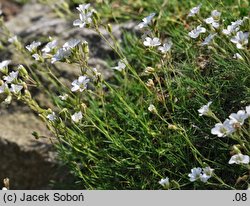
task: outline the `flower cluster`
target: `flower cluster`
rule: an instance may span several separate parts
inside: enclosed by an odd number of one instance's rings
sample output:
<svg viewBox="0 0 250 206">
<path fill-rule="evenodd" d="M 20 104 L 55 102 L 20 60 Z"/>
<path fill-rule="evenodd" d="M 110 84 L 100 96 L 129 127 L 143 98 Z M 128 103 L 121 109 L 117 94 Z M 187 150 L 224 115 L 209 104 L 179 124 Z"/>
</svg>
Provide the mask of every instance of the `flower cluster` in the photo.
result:
<svg viewBox="0 0 250 206">
<path fill-rule="evenodd" d="M 26 71 L 22 65 L 19 65 L 17 69 L 13 71 L 9 72 L 9 70 L 8 66 L 11 62 L 10 60 L 6 60 L 1 62 L 0 63 L 0 71 L 3 75 L 3 79 L 1 80 L 0 81 L 0 94 L 5 94 L 8 96 L 5 100 L 6 104 L 7 102 L 8 104 L 11 99 L 12 94 L 19 94 L 23 88 L 24 87 L 23 84 L 24 84 L 22 80 L 18 78 L 20 74 L 20 77 L 24 77 L 26 73 Z"/>
<path fill-rule="evenodd" d="M 224 137 L 230 135 L 243 125 L 245 120 L 250 117 L 250 106 L 248 106 L 247 105 L 246 110 L 240 110 L 236 113 L 234 113 L 230 114 L 228 119 L 226 119 L 223 123 L 219 123 L 215 124 L 215 127 L 211 129 L 211 133 L 218 136 L 219 137 Z"/>
<path fill-rule="evenodd" d="M 162 44 L 159 38 L 154 36 L 152 31 L 150 30 L 149 25 L 151 24 L 152 20 L 155 15 L 155 13 L 151 13 L 150 15 L 142 19 L 142 20 L 143 21 L 136 26 L 140 29 L 146 28 L 142 37 L 144 46 L 149 47 L 158 47 L 158 50 L 163 54 L 165 54 L 170 51 L 171 48 L 173 44 L 171 40 L 172 39 L 166 39 Z M 163 46 L 160 46 L 161 45 Z"/>
<path fill-rule="evenodd" d="M 190 181 L 193 182 L 197 180 L 201 180 L 203 182 L 207 182 L 212 176 L 214 169 L 212 169 L 209 167 L 202 168 L 199 167 L 191 169 L 191 173 L 189 174 L 188 175 Z"/>
<path fill-rule="evenodd" d="M 249 32 L 240 31 L 240 26 L 243 25 L 244 21 L 248 19 L 248 17 L 244 17 L 244 18 L 233 22 L 225 28 L 221 28 L 222 26 L 220 22 L 224 22 L 224 20 L 221 20 L 221 12 L 217 11 L 218 10 L 214 10 L 211 12 L 211 16 L 205 19 L 204 20 L 205 23 L 210 26 L 210 29 L 206 28 L 205 27 L 205 26 L 200 25 L 188 33 L 189 37 L 193 39 L 195 39 L 199 37 L 201 33 L 205 33 L 210 30 L 211 30 L 209 34 L 200 45 L 202 46 L 209 45 L 218 33 L 221 33 L 229 37 L 231 42 L 235 44 L 238 49 L 246 49 L 248 44 Z M 191 9 L 189 15 L 188 13 L 188 17 L 192 17 L 196 16 L 199 12 L 201 7 L 201 4 Z M 237 56 L 236 53 L 234 56 L 238 59 L 242 59 L 242 58 L 237 52 Z"/>
<path fill-rule="evenodd" d="M 75 48 L 79 45 L 87 45 L 89 44 L 85 41 L 83 41 L 83 42 L 77 39 L 72 39 L 63 44 L 63 46 L 62 47 L 58 49 L 58 44 L 57 40 L 53 39 L 50 36 L 50 41 L 40 50 L 38 50 L 38 46 L 42 45 L 41 44 L 41 42 L 33 42 L 29 45 L 26 46 L 26 49 L 31 53 L 33 58 L 38 61 L 44 61 L 44 59 L 50 59 L 52 64 L 58 61 L 64 61 L 72 55 L 74 48 Z"/>
</svg>

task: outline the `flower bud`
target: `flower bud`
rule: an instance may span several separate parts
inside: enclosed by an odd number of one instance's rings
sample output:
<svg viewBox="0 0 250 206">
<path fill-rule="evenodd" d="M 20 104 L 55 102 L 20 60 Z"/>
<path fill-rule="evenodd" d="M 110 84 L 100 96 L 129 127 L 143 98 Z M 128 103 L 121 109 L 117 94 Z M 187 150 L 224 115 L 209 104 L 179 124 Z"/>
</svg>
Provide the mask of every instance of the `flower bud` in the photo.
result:
<svg viewBox="0 0 250 206">
<path fill-rule="evenodd" d="M 150 104 L 150 106 L 148 108 L 149 111 L 153 113 L 157 113 L 157 110 L 153 104 Z"/>
<path fill-rule="evenodd" d="M 12 94 L 8 95 L 6 99 L 4 101 L 5 104 L 10 104 L 12 100 L 12 95 L 10 95 Z"/>
<path fill-rule="evenodd" d="M 173 130 L 177 130 L 178 128 L 176 125 L 170 124 L 168 125 L 168 129 Z"/>
<path fill-rule="evenodd" d="M 19 65 L 17 69 L 18 69 L 20 76 L 21 76 L 26 79 L 28 78 L 28 73 L 26 69 L 25 69 L 23 65 Z"/>
<path fill-rule="evenodd" d="M 83 103 L 79 106 L 81 106 L 81 112 L 82 110 L 85 114 L 86 113 L 87 105 L 84 103 Z"/>
<path fill-rule="evenodd" d="M 112 33 L 112 25 L 111 24 L 107 24 L 107 29 L 109 33 Z"/>
<path fill-rule="evenodd" d="M 153 74 L 155 71 L 155 69 L 151 67 L 146 67 L 145 72 L 147 75 Z"/>
<path fill-rule="evenodd" d="M 148 79 L 147 83 L 146 81 L 146 86 L 150 88 L 154 88 L 155 84 L 154 86 L 154 83 L 152 79 Z"/>
</svg>

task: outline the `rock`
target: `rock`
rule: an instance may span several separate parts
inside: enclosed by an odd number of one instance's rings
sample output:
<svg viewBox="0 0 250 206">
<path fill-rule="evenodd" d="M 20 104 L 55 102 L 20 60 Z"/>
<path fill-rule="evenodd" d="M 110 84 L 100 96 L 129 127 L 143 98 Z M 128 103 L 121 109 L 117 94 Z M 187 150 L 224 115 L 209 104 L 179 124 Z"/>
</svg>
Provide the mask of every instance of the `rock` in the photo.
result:
<svg viewBox="0 0 250 206">
<path fill-rule="evenodd" d="M 11 189 L 49 189 L 54 186 L 50 186 L 50 181 L 54 181 L 58 184 L 73 181 L 72 176 L 68 173 L 66 168 L 62 168 L 56 158 L 56 153 L 50 139 L 54 138 L 48 131 L 43 122 L 40 121 L 34 114 L 30 112 L 28 108 L 24 106 L 18 106 L 16 105 L 13 110 L 9 109 L 9 110 L 1 108 L 0 113 L 1 118 L 0 131 L 0 180 L 7 177 L 11 180 Z M 41 136 L 48 137 L 37 140 L 30 134 L 34 131 L 37 131 Z"/>
</svg>

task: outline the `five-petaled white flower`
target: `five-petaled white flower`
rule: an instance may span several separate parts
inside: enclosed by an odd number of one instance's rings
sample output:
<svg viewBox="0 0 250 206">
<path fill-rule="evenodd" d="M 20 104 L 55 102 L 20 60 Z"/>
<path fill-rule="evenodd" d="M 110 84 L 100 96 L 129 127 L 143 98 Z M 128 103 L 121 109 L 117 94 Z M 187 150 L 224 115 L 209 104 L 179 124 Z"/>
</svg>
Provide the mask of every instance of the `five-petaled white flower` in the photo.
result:
<svg viewBox="0 0 250 206">
<path fill-rule="evenodd" d="M 23 86 L 22 85 L 12 84 L 11 85 L 10 91 L 16 94 L 20 92 L 23 88 Z"/>
<path fill-rule="evenodd" d="M 79 19 L 75 20 L 73 23 L 74 26 L 79 26 L 81 28 L 85 27 L 87 25 L 92 23 L 92 13 L 94 12 L 90 11 L 92 12 L 84 13 L 80 13 L 79 15 Z"/>
<path fill-rule="evenodd" d="M 141 29 L 148 26 L 151 22 L 153 18 L 155 15 L 155 13 L 151 13 L 150 15 L 142 19 L 142 22 L 137 25 L 137 27 Z"/>
<path fill-rule="evenodd" d="M 122 60 L 118 62 L 118 66 L 114 67 L 111 67 L 112 69 L 117 70 L 121 72 L 122 71 L 126 68 L 126 65 Z"/>
<path fill-rule="evenodd" d="M 55 121 L 56 120 L 56 116 L 55 112 L 51 112 L 53 113 L 47 115 L 47 119 L 51 121 Z"/>
<path fill-rule="evenodd" d="M 86 76 L 80 76 L 80 77 L 72 82 L 72 86 L 73 86 L 71 89 L 72 92 L 75 92 L 79 90 L 80 92 L 84 91 L 87 87 L 87 82 L 88 84 L 89 80 Z"/>
<path fill-rule="evenodd" d="M 216 11 L 218 10 L 214 10 L 211 12 L 211 16 L 209 18 L 205 19 L 205 22 L 208 24 L 212 25 L 212 27 L 217 28 L 219 27 L 219 22 L 221 14 L 221 12 Z"/>
<path fill-rule="evenodd" d="M 231 38 L 231 43 L 232 41 L 235 45 L 236 43 L 237 48 L 240 49 L 244 49 L 244 46 L 248 44 L 248 42 L 249 32 L 244 32 L 240 31 L 235 34 L 237 35 Z"/>
<path fill-rule="evenodd" d="M 83 118 L 82 112 L 80 111 L 75 113 L 71 116 L 71 118 L 72 120 L 77 123 Z"/>
<path fill-rule="evenodd" d="M 238 124 L 243 125 L 246 118 L 247 120 L 248 116 L 248 115 L 245 110 L 240 110 L 236 113 L 234 113 L 230 114 L 229 119 L 230 117 L 230 123 L 233 124 Z"/>
<path fill-rule="evenodd" d="M 173 43 L 170 39 L 165 43 L 164 42 L 163 46 L 159 46 L 158 49 L 158 50 L 162 52 L 161 53 L 165 54 L 166 53 L 170 50 L 173 44 Z"/>
<path fill-rule="evenodd" d="M 159 182 L 159 184 L 166 188 L 170 187 L 169 186 L 169 179 L 167 176 L 165 179 L 161 179 Z"/>
<path fill-rule="evenodd" d="M 227 136 L 231 134 L 235 131 L 235 129 L 232 124 L 230 120 L 228 119 L 226 119 L 223 123 L 219 123 L 215 124 L 215 127 L 211 129 L 211 133 L 214 135 L 217 135 L 219 137 L 223 137 Z"/>
<path fill-rule="evenodd" d="M 188 17 L 194 16 L 199 13 L 200 9 L 202 5 L 203 4 L 199 4 L 199 5 L 191 9 L 189 15 L 188 13 Z"/>
<path fill-rule="evenodd" d="M 51 52 L 52 50 L 56 48 L 57 44 L 57 40 L 53 40 L 50 42 L 48 42 L 42 50 L 42 52 L 47 53 Z"/>
<path fill-rule="evenodd" d="M 211 110 L 209 107 L 212 103 L 212 101 L 209 102 L 205 105 L 201 107 L 198 111 L 199 112 L 199 116 L 205 115 L 209 115 L 212 111 Z"/>
<path fill-rule="evenodd" d="M 190 179 L 188 179 L 192 182 L 196 181 L 196 180 L 200 179 L 201 174 L 202 170 L 199 166 L 198 168 L 195 168 L 191 169 L 191 173 L 187 175 L 189 176 L 187 177 L 190 177 Z"/>
<path fill-rule="evenodd" d="M 240 153 L 239 154 L 233 155 L 229 161 L 228 163 L 231 164 L 249 164 L 249 159 L 250 159 L 248 155 L 244 155 Z"/>
<path fill-rule="evenodd" d="M 146 37 L 144 42 L 142 43 L 146 46 L 148 46 L 153 47 L 161 45 L 161 43 L 159 39 L 160 38 L 154 37 L 155 38 Z"/>
<path fill-rule="evenodd" d="M 56 61 L 60 61 L 70 56 L 71 54 L 71 50 L 67 48 L 60 48 L 52 58 L 51 57 L 51 62 L 52 64 L 56 62 Z"/>
<path fill-rule="evenodd" d="M 41 42 L 39 42 L 33 41 L 31 44 L 26 46 L 26 49 L 31 52 L 35 52 L 37 48 L 37 47 L 41 45 Z"/>
<path fill-rule="evenodd" d="M 212 41 L 217 34 L 218 33 L 213 33 L 215 34 L 209 34 L 209 36 L 205 38 L 205 39 L 201 44 L 202 46 L 207 45 Z"/>
<path fill-rule="evenodd" d="M 7 82 L 5 83 L 10 83 L 15 79 L 17 78 L 19 72 L 17 70 L 16 72 L 12 71 L 13 72 L 10 72 L 8 76 L 4 77 L 4 80 Z"/>
<path fill-rule="evenodd" d="M 237 32 L 238 31 L 240 26 L 242 25 L 243 21 L 244 20 L 238 20 L 234 22 L 231 22 L 231 25 L 229 25 L 228 24 L 227 29 L 223 29 L 222 32 L 223 33 L 226 35 L 229 35 L 233 32 Z"/>
<path fill-rule="evenodd" d="M 190 37 L 195 39 L 196 38 L 201 34 L 199 33 L 205 33 L 206 31 L 206 29 L 200 25 L 198 27 L 188 33 L 188 34 Z"/>
</svg>

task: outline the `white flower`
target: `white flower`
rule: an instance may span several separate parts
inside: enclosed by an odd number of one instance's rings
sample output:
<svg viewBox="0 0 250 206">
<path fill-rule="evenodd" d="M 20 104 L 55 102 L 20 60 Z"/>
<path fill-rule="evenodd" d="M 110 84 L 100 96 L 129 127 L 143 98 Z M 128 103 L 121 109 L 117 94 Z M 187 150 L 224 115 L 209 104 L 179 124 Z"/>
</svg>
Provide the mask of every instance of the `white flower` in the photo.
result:
<svg viewBox="0 0 250 206">
<path fill-rule="evenodd" d="M 41 56 L 38 54 L 36 53 L 31 56 L 37 61 L 41 60 Z"/>
<path fill-rule="evenodd" d="M 53 41 L 47 43 L 43 49 L 42 48 L 42 52 L 47 53 L 51 52 L 52 50 L 56 48 L 57 44 L 57 40 L 53 40 Z"/>
<path fill-rule="evenodd" d="M 222 31 L 225 35 L 229 35 L 233 32 L 237 32 L 238 31 L 240 26 L 242 25 L 243 21 L 244 20 L 238 20 L 234 22 L 231 22 L 231 25 L 229 25 L 228 24 L 227 29 L 223 29 L 223 31 Z"/>
<path fill-rule="evenodd" d="M 51 112 L 53 113 L 47 115 L 47 119 L 49 119 L 51 121 L 55 121 L 56 119 L 56 117 L 55 112 Z"/>
<path fill-rule="evenodd" d="M 191 9 L 189 15 L 188 13 L 188 17 L 195 16 L 198 12 L 199 14 L 200 9 L 202 5 L 203 4 L 199 4 L 199 5 Z"/>
<path fill-rule="evenodd" d="M 79 26 L 81 28 L 85 27 L 86 25 L 91 23 L 92 21 L 92 17 L 91 19 L 92 13 L 93 12 L 87 12 L 89 13 L 84 14 L 86 13 L 80 13 L 79 16 L 80 19 L 75 20 L 73 23 L 74 26 Z"/>
<path fill-rule="evenodd" d="M 207 103 L 208 104 L 203 106 L 197 111 L 199 112 L 199 116 L 206 115 L 210 115 L 208 114 L 212 112 L 211 111 L 209 107 L 212 103 L 212 101 L 211 101 Z"/>
<path fill-rule="evenodd" d="M 63 45 L 63 48 L 70 49 L 72 49 L 78 45 L 81 41 L 77 39 L 72 39 L 70 40 Z"/>
<path fill-rule="evenodd" d="M 72 120 L 77 123 L 83 118 L 82 112 L 80 111 L 75 113 L 71 116 L 71 118 Z"/>
<path fill-rule="evenodd" d="M 232 41 L 235 45 L 236 43 L 237 48 L 240 49 L 244 49 L 244 46 L 248 44 L 248 42 L 249 32 L 244 32 L 244 33 L 241 31 L 240 31 L 235 34 L 237 35 L 231 38 L 231 43 Z"/>
<path fill-rule="evenodd" d="M 4 69 L 4 68 L 8 67 L 9 63 L 10 65 L 11 60 L 5 60 L 1 62 L 0 63 L 0 71 L 3 71 Z"/>
<path fill-rule="evenodd" d="M 158 112 L 157 111 L 154 105 L 152 104 L 150 104 L 148 108 L 148 111 L 154 113 Z"/>
<path fill-rule="evenodd" d="M 163 187 L 167 187 L 165 188 L 169 187 L 169 179 L 167 176 L 165 179 L 161 179 L 159 182 L 159 184 L 163 186 Z"/>
<path fill-rule="evenodd" d="M 215 127 L 211 129 L 211 133 L 218 136 L 219 137 L 224 137 L 228 135 L 233 133 L 235 130 L 235 129 L 232 124 L 230 120 L 228 119 L 227 119 L 222 123 L 224 124 L 220 123 L 215 124 Z"/>
<path fill-rule="evenodd" d="M 249 117 L 250 115 L 250 105 L 248 106 L 246 106 L 246 112 Z"/>
<path fill-rule="evenodd" d="M 23 86 L 22 85 L 12 84 L 11 85 L 10 91 L 16 94 L 20 92 L 23 88 Z"/>
<path fill-rule="evenodd" d="M 73 86 L 71 89 L 72 92 L 75 92 L 79 90 L 80 92 L 84 91 L 87 87 L 87 84 L 89 81 L 86 76 L 80 76 L 80 77 L 72 82 L 72 86 Z"/>
<path fill-rule="evenodd" d="M 206 19 L 205 18 L 205 22 L 208 24 L 210 24 L 213 26 L 211 27 L 218 28 L 219 26 L 219 22 L 218 24 L 221 14 L 221 12 L 216 11 L 218 10 L 213 10 L 211 13 L 211 17 L 210 17 Z"/>
<path fill-rule="evenodd" d="M 233 56 L 234 59 L 240 60 L 244 60 L 244 59 L 239 53 L 235 53 Z"/>
<path fill-rule="evenodd" d="M 0 86 L 0 94 L 2 93 L 6 93 L 4 92 L 8 91 L 8 89 L 9 89 L 7 84 L 5 83 L 1 85 Z"/>
<path fill-rule="evenodd" d="M 158 50 L 162 52 L 161 53 L 165 54 L 166 53 L 170 50 L 173 44 L 171 40 L 168 40 L 167 42 L 162 45 L 164 46 L 160 46 L 159 45 Z"/>
<path fill-rule="evenodd" d="M 16 72 L 12 71 L 13 72 L 10 72 L 8 76 L 4 77 L 4 80 L 7 82 L 5 83 L 10 83 L 15 79 L 17 78 L 19 72 L 17 70 Z"/>
<path fill-rule="evenodd" d="M 151 13 L 150 15 L 142 19 L 142 22 L 137 25 L 137 27 L 141 29 L 148 26 L 151 22 L 153 18 L 155 15 L 155 13 Z"/>
<path fill-rule="evenodd" d="M 240 153 L 239 154 L 233 155 L 229 161 L 229 164 L 249 164 L 249 157 L 248 155 L 244 155 Z"/>
<path fill-rule="evenodd" d="M 60 95 L 59 98 L 64 101 L 67 100 L 69 95 L 67 94 L 63 94 L 65 95 Z"/>
<path fill-rule="evenodd" d="M 209 36 L 205 38 L 205 39 L 201 44 L 202 46 L 207 45 L 212 41 L 217 34 L 218 33 L 213 33 L 215 34 L 209 34 Z"/>
<path fill-rule="evenodd" d="M 119 61 L 118 64 L 118 66 L 114 67 L 111 68 L 117 70 L 121 72 L 122 71 L 126 68 L 126 64 L 122 61 Z"/>
<path fill-rule="evenodd" d="M 69 49 L 64 48 L 60 48 L 52 58 L 51 61 L 52 64 L 56 62 L 57 61 L 58 61 L 62 60 L 70 56 L 71 54 L 71 50 Z"/>
<path fill-rule="evenodd" d="M 142 43 L 146 46 L 148 46 L 153 47 L 161 45 L 161 43 L 159 39 L 160 38 L 154 37 L 155 38 L 146 37 L 144 42 Z"/>
<path fill-rule="evenodd" d="M 190 177 L 189 181 L 190 180 L 192 182 L 196 181 L 196 180 L 200 179 L 202 169 L 199 167 L 197 168 L 195 168 L 191 169 L 191 173 L 187 175 L 189 176 L 187 177 Z"/>
<path fill-rule="evenodd" d="M 37 48 L 37 47 L 41 45 L 41 42 L 39 42 L 33 41 L 31 44 L 26 46 L 26 49 L 30 51 L 31 52 L 35 52 Z"/>
<path fill-rule="evenodd" d="M 15 36 L 8 38 L 8 42 L 13 43 L 18 42 L 17 36 L 15 34 Z"/>
<path fill-rule="evenodd" d="M 188 33 L 188 34 L 190 37 L 195 39 L 196 38 L 201 34 L 199 33 L 205 33 L 206 31 L 206 29 L 200 25 L 198 27 Z"/>
<path fill-rule="evenodd" d="M 217 11 L 218 10 L 213 10 L 211 13 L 211 18 L 212 16 L 214 20 L 219 20 L 221 15 L 221 12 Z"/>
<path fill-rule="evenodd" d="M 207 174 L 206 175 L 211 177 L 213 173 L 214 169 L 213 169 L 209 167 L 205 167 L 204 169 L 203 167 L 203 174 Z"/>
<path fill-rule="evenodd" d="M 245 110 L 240 110 L 236 113 L 233 113 L 229 116 L 231 124 L 240 123 L 238 124 L 243 125 L 246 118 L 247 120 L 248 116 L 248 115 Z"/>
<path fill-rule="evenodd" d="M 214 169 L 210 168 L 211 167 L 206 167 L 201 169 L 199 166 L 198 168 L 194 168 L 192 169 L 190 174 L 188 176 L 190 177 L 190 181 L 193 182 L 199 179 L 203 182 L 207 182 L 210 177 L 211 179 Z"/>
<path fill-rule="evenodd" d="M 81 4 L 77 7 L 76 8 L 78 11 L 84 13 L 87 9 L 88 11 L 88 8 L 92 5 L 89 3 L 87 4 Z"/>
</svg>

